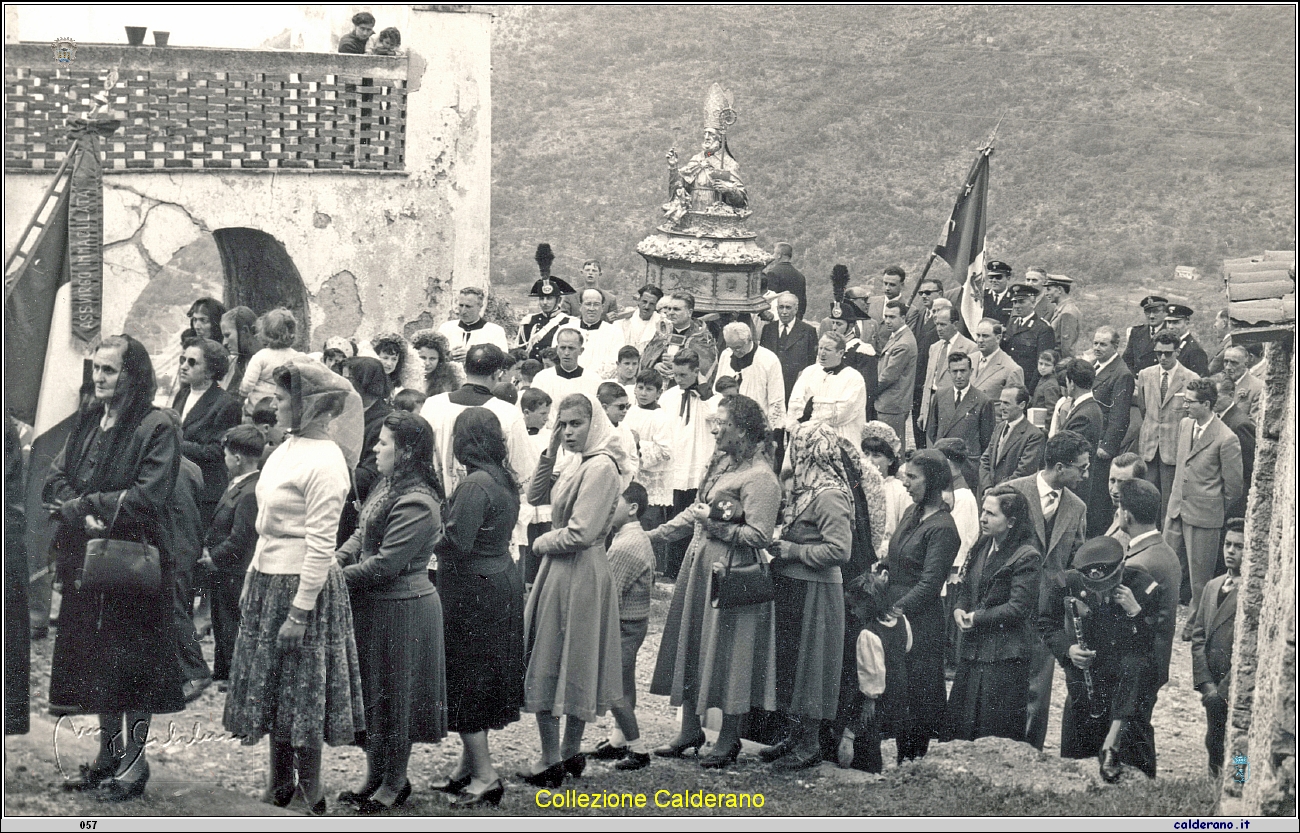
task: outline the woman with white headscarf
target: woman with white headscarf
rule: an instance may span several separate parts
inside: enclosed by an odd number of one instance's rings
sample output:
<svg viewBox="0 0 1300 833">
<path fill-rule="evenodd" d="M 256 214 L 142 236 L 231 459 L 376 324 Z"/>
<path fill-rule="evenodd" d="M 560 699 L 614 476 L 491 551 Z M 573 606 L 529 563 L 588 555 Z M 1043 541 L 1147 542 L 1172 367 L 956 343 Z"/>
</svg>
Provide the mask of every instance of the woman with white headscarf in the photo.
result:
<svg viewBox="0 0 1300 833">
<path fill-rule="evenodd" d="M 619 497 L 626 486 L 628 454 L 600 404 L 581 393 L 569 395 L 560 402 L 549 448 L 541 455 L 527 497 L 533 505 L 551 504 L 553 529 L 536 540 L 532 550 L 543 558 L 525 610 L 526 643 L 529 657 L 525 678 L 525 710 L 536 714 L 542 746 L 540 762 L 519 777 L 535 786 L 558 788 L 566 774 L 579 776 L 586 764 L 580 750 L 584 726 L 601 715 L 622 696 L 620 630 L 617 596 L 604 547 Z M 561 446 L 577 457 L 555 475 L 555 462 Z M 562 743 L 558 719 L 566 717 Z"/>
<path fill-rule="evenodd" d="M 296 357 L 274 371 L 279 424 L 290 432 L 263 465 L 257 488 L 257 547 L 246 578 L 241 604 L 241 621 L 233 655 L 230 687 L 223 720 L 226 729 L 247 744 L 256 744 L 263 735 L 270 735 L 270 776 L 264 802 L 286 807 L 299 790 L 306 809 L 318 816 L 326 811 L 321 776 L 321 744 L 348 745 L 365 726 L 360 671 L 346 580 L 334 554 L 339 520 L 349 489 L 349 471 L 359 457 L 362 426 L 360 398 L 349 382 L 309 357 Z"/>
</svg>

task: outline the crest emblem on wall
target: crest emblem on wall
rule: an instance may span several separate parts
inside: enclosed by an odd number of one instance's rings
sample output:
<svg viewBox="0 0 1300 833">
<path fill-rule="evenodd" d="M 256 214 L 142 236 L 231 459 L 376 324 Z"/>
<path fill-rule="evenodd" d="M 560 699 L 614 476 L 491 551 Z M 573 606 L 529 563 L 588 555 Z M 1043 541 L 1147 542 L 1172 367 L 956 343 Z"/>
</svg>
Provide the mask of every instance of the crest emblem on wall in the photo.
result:
<svg viewBox="0 0 1300 833">
<path fill-rule="evenodd" d="M 76 42 L 70 38 L 59 38 L 54 41 L 52 45 L 55 59 L 61 63 L 69 63 L 75 58 Z"/>
</svg>

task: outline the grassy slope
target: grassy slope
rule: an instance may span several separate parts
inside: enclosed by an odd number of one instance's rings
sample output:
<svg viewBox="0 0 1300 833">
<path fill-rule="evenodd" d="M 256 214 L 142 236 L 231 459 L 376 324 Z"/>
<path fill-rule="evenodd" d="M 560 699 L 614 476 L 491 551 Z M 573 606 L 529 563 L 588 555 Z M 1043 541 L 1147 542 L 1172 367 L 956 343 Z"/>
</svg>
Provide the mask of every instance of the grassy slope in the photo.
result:
<svg viewBox="0 0 1300 833">
<path fill-rule="evenodd" d="M 687 157 L 699 143 L 703 93 L 715 79 L 733 90 L 740 117 L 730 141 L 748 183 L 760 245 L 791 239 L 821 310 L 832 264 L 846 262 L 855 276 L 874 275 L 891 263 L 920 268 L 979 145 L 1001 116 L 990 202 L 990 250 L 1018 270 L 1034 262 L 1083 281 L 1085 314 L 1157 287 L 1208 309 L 1223 306 L 1213 281 L 1174 286 L 1173 266 L 1190 264 L 1215 277 L 1223 257 L 1295 246 L 1295 14 L 1285 7 L 612 7 L 500 8 L 494 35 L 494 161 L 492 277 L 499 286 L 534 279 L 531 252 L 539 240 L 556 246 L 558 274 L 575 275 L 584 257 L 600 257 L 623 286 L 634 286 L 645 270 L 634 246 L 656 223 L 664 187 L 663 152 L 674 143 Z M 931 274 L 948 277 L 942 261 Z"/>
</svg>

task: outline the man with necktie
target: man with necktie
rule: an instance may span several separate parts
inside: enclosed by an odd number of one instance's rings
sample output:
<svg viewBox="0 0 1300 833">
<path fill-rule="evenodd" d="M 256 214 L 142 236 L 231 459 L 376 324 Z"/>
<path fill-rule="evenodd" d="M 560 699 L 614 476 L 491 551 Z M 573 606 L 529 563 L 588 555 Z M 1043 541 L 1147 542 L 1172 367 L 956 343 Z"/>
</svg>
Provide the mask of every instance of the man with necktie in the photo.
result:
<svg viewBox="0 0 1300 833">
<path fill-rule="evenodd" d="M 777 296 L 776 301 L 778 321 L 764 325 L 759 342 L 760 346 L 774 353 L 780 360 L 785 391 L 785 399 L 787 404 L 800 373 L 816 361 L 818 336 L 815 328 L 798 318 L 799 300 L 793 293 L 785 292 Z"/>
<path fill-rule="evenodd" d="M 1220 775 L 1224 760 L 1230 674 L 1234 639 L 1240 569 L 1244 548 L 1244 522 L 1242 518 L 1231 518 L 1225 522 L 1223 551 L 1226 573 L 1207 583 L 1193 626 L 1191 645 L 1194 685 L 1200 693 L 1206 713 L 1206 744 L 1210 775 L 1215 778 Z"/>
<path fill-rule="evenodd" d="M 963 353 L 957 352 L 948 354 L 949 372 L 953 387 L 941 389 L 931 399 L 931 411 L 927 418 L 927 442 L 932 448 L 940 439 L 959 438 L 963 440 L 968 454 L 977 459 L 983 454 L 989 443 L 996 423 L 993 404 L 983 392 L 970 385 L 971 373 L 971 357 Z M 978 484 L 971 483 L 973 492 Z"/>
<path fill-rule="evenodd" d="M 979 490 L 980 495 L 999 484 L 1034 473 L 1041 468 L 1045 433 L 1027 419 L 1026 412 L 1030 399 L 1027 390 L 1022 385 L 1011 385 L 1003 388 L 998 406 L 1002 420 L 995 429 L 992 439 L 981 458 Z"/>
<path fill-rule="evenodd" d="M 1163 329 L 1169 303 L 1166 298 L 1150 294 L 1139 302 L 1147 322 L 1129 328 L 1127 342 L 1123 357 L 1125 363 L 1136 373 L 1157 363 L 1153 350 L 1155 336 Z"/>
<path fill-rule="evenodd" d="M 1066 275 L 1048 275 L 1042 287 L 1044 297 L 1053 307 L 1047 321 L 1053 329 L 1056 339 L 1056 345 L 1062 357 L 1073 357 L 1081 334 L 1081 312 L 1070 296 L 1074 280 Z"/>
<path fill-rule="evenodd" d="M 962 335 L 957 324 L 959 314 L 949 303 L 933 311 L 937 339 L 929 348 L 919 413 L 919 427 L 925 431 L 932 396 L 940 389 L 951 386 L 947 357 L 953 352 L 963 352 L 974 362 L 982 358 L 976 343 Z M 996 401 L 996 396 L 989 395 L 990 399 Z"/>
<path fill-rule="evenodd" d="M 942 297 L 943 287 L 939 279 L 927 278 L 921 282 L 918 288 L 916 300 L 906 316 L 907 325 L 912 332 L 917 345 L 917 365 L 913 393 L 912 413 L 914 422 L 914 436 L 919 439 L 924 436 L 924 430 L 920 423 L 922 403 L 926 381 L 929 371 L 928 363 L 931 348 L 939 339 L 933 308 L 934 301 Z"/>
<path fill-rule="evenodd" d="M 1111 326 L 1103 326 L 1097 329 L 1093 339 L 1094 370 L 1093 397 L 1100 407 L 1102 415 L 1102 432 L 1098 442 L 1089 503 L 1089 537 L 1095 537 L 1104 534 L 1114 509 L 1110 499 L 1107 481 L 1109 461 L 1119 454 L 1129 427 L 1134 387 L 1134 376 L 1118 355 L 1118 332 Z"/>
<path fill-rule="evenodd" d="M 1183 395 L 1187 385 L 1198 377 L 1177 361 L 1177 336 L 1169 332 L 1161 332 L 1156 335 L 1153 351 L 1158 363 L 1139 372 L 1134 396 L 1141 418 L 1138 452 L 1146 464 L 1146 477 L 1161 493 L 1162 515 L 1166 511 L 1176 468 L 1180 424 L 1187 413 L 1186 401 Z"/>
<path fill-rule="evenodd" d="M 1036 313 L 1035 308 L 1041 290 L 1037 287 L 1022 283 L 1014 285 L 1009 292 L 1012 300 L 1012 314 L 1002 338 L 1002 350 L 1021 368 L 1026 386 L 1032 391 L 1036 387 L 1039 376 L 1038 369 L 1038 360 L 1042 352 L 1055 348 L 1055 334 L 1051 326 Z"/>
</svg>

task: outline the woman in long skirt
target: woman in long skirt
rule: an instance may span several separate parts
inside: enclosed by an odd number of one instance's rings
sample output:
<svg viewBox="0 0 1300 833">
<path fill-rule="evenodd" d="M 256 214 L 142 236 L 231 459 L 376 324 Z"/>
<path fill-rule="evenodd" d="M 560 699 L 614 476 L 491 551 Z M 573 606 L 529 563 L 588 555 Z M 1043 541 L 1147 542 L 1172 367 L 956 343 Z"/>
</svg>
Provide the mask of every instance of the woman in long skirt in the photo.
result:
<svg viewBox="0 0 1300 833">
<path fill-rule="evenodd" d="M 362 814 L 382 813 L 405 802 L 412 790 L 406 770 L 413 742 L 438 743 L 446 734 L 446 719 L 442 605 L 427 572 L 434 541 L 441 528 L 441 510 L 432 468 L 433 431 L 418 415 L 395 410 L 385 418 L 375 449 L 379 479 L 361 512 L 358 529 L 338 553 L 351 599 L 366 714 L 363 744 L 367 760 L 367 777 L 360 790 L 340 793 L 339 801 L 355 804 Z"/>
<path fill-rule="evenodd" d="M 320 816 L 326 809 L 321 771 L 321 745 L 348 745 L 365 726 L 360 671 L 347 585 L 335 557 L 338 522 L 349 487 L 349 453 L 358 456 L 362 425 L 360 399 L 346 380 L 307 357 L 296 357 L 273 372 L 279 423 L 290 431 L 264 464 L 257 488 L 259 538 L 242 597 L 240 627 L 234 651 L 230 687 L 223 719 L 225 729 L 251 746 L 270 734 L 270 774 L 264 801 L 283 808 L 298 795 L 307 811 Z M 356 436 L 340 437 L 330 430 L 332 422 L 344 423 Z"/>
<path fill-rule="evenodd" d="M 1024 740 L 1034 640 L 1041 569 L 1028 502 L 1020 492 L 1005 484 L 986 492 L 980 519 L 982 535 L 973 548 L 965 580 L 959 586 L 953 618 L 961 632 L 957 671 L 947 706 L 947 738 L 972 740 L 989 735 Z"/>
<path fill-rule="evenodd" d="M 466 471 L 449 500 L 444 533 L 434 547 L 439 559 L 439 581 L 445 610 L 449 729 L 460 734 L 464 752 L 452 777 L 433 784 L 434 789 L 453 795 L 454 808 L 500 802 L 505 788 L 489 756 L 488 733 L 518 721 L 524 700 L 524 590 L 522 578 L 509 555 L 510 537 L 519 512 L 519 490 L 508 466 L 506 441 L 498 417 L 486 408 L 470 407 L 458 414 L 453 427 L 453 454 Z"/>
<path fill-rule="evenodd" d="M 529 503 L 552 506 L 552 530 L 536 539 L 532 550 L 543 557 L 525 612 L 529 657 L 525 680 L 525 709 L 536 714 L 541 744 L 541 759 L 520 778 L 536 786 L 558 787 L 566 774 L 580 776 L 586 762 L 580 751 L 584 726 L 606 712 L 622 696 L 620 630 L 617 597 L 604 545 L 623 486 L 628 453 L 598 402 L 582 394 L 571 394 L 559 404 L 554 432 L 548 450 L 542 454 L 529 490 Z M 553 474 L 560 445 L 576 456 L 558 476 Z M 560 715 L 567 717 L 562 742 L 560 736 Z"/>
</svg>

